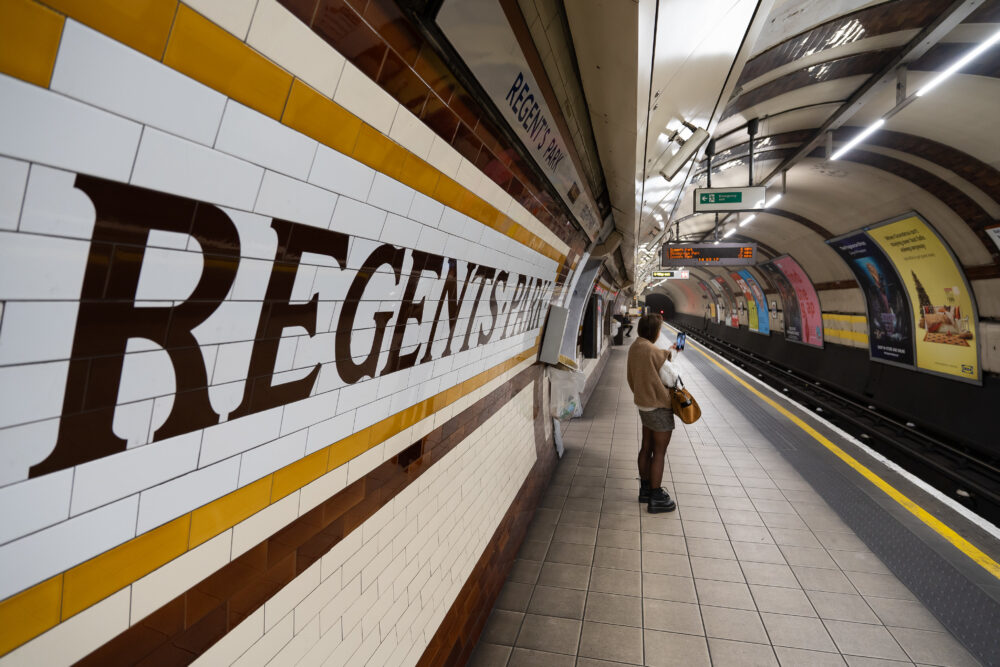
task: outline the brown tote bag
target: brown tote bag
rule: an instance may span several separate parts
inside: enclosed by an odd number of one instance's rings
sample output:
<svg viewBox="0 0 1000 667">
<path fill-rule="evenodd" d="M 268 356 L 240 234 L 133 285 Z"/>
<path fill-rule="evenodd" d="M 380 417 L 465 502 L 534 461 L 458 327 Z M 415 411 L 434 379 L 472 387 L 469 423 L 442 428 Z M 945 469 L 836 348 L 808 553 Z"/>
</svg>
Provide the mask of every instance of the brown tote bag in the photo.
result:
<svg viewBox="0 0 1000 667">
<path fill-rule="evenodd" d="M 671 402 L 673 411 L 682 422 L 686 424 L 691 424 L 697 421 L 701 415 L 701 410 L 697 402 L 687 389 L 683 387 L 682 380 L 678 376 L 677 386 L 671 390 Z"/>
</svg>

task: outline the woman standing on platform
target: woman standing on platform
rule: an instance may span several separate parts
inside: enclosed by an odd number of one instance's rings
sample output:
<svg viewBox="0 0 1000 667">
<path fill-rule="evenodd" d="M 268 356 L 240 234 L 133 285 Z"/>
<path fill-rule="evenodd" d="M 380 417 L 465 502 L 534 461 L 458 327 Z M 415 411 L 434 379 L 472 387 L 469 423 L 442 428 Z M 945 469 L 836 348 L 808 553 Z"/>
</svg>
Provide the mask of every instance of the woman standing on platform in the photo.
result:
<svg viewBox="0 0 1000 667">
<path fill-rule="evenodd" d="M 670 349 L 662 349 L 654 344 L 659 337 L 663 320 L 659 314 L 647 314 L 638 319 L 637 329 L 638 337 L 629 349 L 627 363 L 627 381 L 634 395 L 634 401 L 639 411 L 642 428 L 642 438 L 638 461 L 638 469 L 640 480 L 639 502 L 646 502 L 649 513 L 669 512 L 676 509 L 676 504 L 661 486 L 666 452 L 674 427 L 674 416 L 668 389 L 676 386 L 677 374 L 671 362 L 677 347 L 671 344 Z"/>
</svg>

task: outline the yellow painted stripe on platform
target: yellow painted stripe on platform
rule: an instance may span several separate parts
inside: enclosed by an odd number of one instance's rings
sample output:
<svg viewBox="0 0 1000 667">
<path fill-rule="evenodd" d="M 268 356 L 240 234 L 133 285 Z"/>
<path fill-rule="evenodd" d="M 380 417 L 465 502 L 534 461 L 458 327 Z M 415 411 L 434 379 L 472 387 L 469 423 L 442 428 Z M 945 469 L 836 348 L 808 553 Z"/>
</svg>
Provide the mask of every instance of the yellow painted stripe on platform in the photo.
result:
<svg viewBox="0 0 1000 667">
<path fill-rule="evenodd" d="M 874 473 L 849 454 L 818 432 L 799 417 L 760 391 L 738 376 L 695 344 L 691 346 L 727 374 L 808 434 L 891 498 L 988 572 L 1000 580 L 1000 565 L 995 561 L 952 529 Z"/>
</svg>

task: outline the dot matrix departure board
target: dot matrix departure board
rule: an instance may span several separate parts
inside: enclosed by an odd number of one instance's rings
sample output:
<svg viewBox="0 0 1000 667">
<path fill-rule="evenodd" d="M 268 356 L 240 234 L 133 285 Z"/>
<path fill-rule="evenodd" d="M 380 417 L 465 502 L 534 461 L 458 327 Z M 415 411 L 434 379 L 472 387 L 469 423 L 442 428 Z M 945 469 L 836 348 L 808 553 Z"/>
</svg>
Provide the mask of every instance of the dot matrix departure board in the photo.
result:
<svg viewBox="0 0 1000 667">
<path fill-rule="evenodd" d="M 716 265 L 749 265 L 755 263 L 756 249 L 756 244 L 750 243 L 723 243 L 682 244 L 663 244 L 661 251 L 661 267 Z"/>
</svg>

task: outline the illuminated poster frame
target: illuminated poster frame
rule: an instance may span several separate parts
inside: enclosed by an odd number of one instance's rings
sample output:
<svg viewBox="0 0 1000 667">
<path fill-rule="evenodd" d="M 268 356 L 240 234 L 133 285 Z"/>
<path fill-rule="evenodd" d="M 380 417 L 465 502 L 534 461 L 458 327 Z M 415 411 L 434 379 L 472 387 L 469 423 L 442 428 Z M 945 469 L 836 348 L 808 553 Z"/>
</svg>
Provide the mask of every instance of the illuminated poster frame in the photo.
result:
<svg viewBox="0 0 1000 667">
<path fill-rule="evenodd" d="M 729 285 L 726 281 L 724 276 L 714 276 L 713 280 L 719 285 L 723 296 L 726 302 L 727 313 L 728 321 L 724 323 L 731 328 L 739 328 L 739 316 L 737 308 L 737 298 Z"/>
<path fill-rule="evenodd" d="M 782 303 L 782 329 L 786 341 L 798 344 L 803 344 L 802 337 L 802 331 L 801 312 L 797 296 L 792 286 L 778 267 L 769 262 L 758 266 L 762 273 L 769 278 Z"/>
<path fill-rule="evenodd" d="M 822 307 L 818 295 L 810 278 L 800 263 L 789 254 L 785 254 L 774 258 L 771 262 L 788 282 L 795 294 L 799 310 L 801 329 L 801 343 L 817 349 L 823 349 L 825 342 L 823 327 Z M 815 318 L 809 318 L 809 308 L 811 304 L 815 310 Z M 810 326 L 816 327 L 810 336 Z"/>
<path fill-rule="evenodd" d="M 743 269 L 738 272 L 749 288 L 756 306 L 758 322 L 758 329 L 756 333 L 764 335 L 770 335 L 770 331 L 769 312 L 767 306 L 767 301 L 763 290 L 757 278 L 747 269 Z"/>
<path fill-rule="evenodd" d="M 759 320 L 759 314 L 757 311 L 757 303 L 747 282 L 739 273 L 734 271 L 730 273 L 730 277 L 735 281 L 743 296 L 747 315 L 748 329 L 754 333 L 760 333 Z"/>
</svg>

